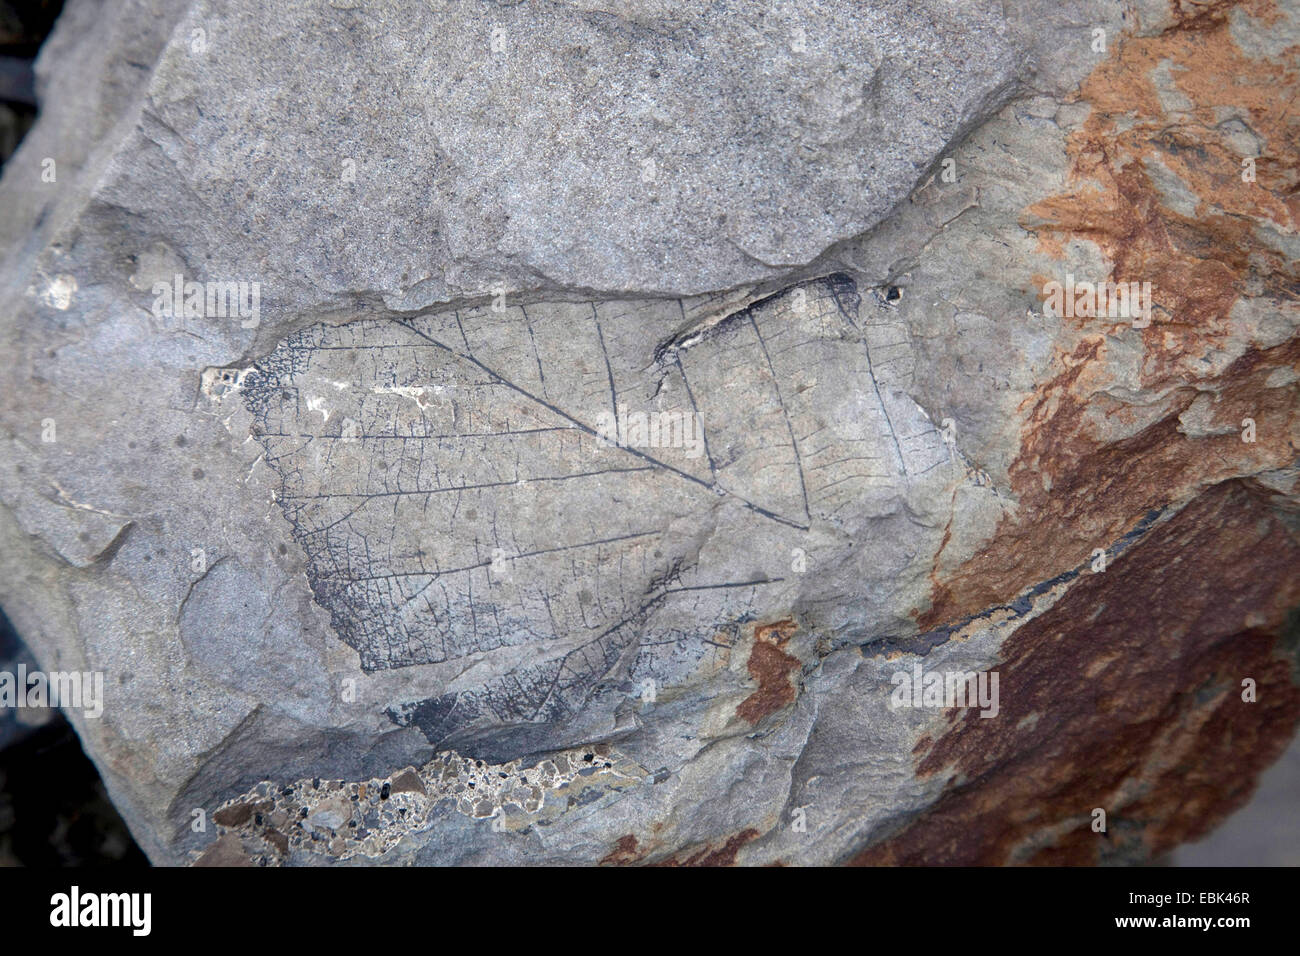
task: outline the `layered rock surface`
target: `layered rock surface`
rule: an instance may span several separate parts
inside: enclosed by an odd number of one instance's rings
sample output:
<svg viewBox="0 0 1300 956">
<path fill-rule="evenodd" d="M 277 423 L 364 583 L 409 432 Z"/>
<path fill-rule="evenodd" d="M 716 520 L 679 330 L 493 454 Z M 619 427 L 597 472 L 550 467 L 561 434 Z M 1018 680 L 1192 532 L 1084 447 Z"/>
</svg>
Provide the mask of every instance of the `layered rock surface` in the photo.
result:
<svg viewBox="0 0 1300 956">
<path fill-rule="evenodd" d="M 1239 804 L 1293 736 L 1297 717 L 1297 207 L 1300 13 L 1292 3 L 1090 4 L 814 3 L 772 13 L 765 4 L 434 3 L 418 6 L 292 2 L 272 20 L 245 3 L 70 5 L 39 63 L 45 112 L 0 181 L 4 218 L 0 602 L 44 667 L 104 673 L 104 716 L 69 714 L 141 844 L 157 863 L 522 863 L 1125 862 L 1145 860 L 1205 832 Z M 998 675 L 994 708 L 897 707 L 899 676 L 921 672 Z M 1050 286 L 1076 280 L 1152 283 L 1150 322 L 1049 305 Z M 176 279 L 259 284 L 257 308 L 163 315 L 157 300 Z"/>
</svg>

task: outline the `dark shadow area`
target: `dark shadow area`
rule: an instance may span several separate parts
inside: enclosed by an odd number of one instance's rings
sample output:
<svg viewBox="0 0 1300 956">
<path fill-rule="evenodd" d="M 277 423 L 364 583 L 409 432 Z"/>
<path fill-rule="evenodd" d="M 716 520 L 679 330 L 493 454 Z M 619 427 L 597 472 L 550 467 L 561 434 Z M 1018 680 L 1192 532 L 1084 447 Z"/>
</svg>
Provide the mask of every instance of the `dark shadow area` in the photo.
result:
<svg viewBox="0 0 1300 956">
<path fill-rule="evenodd" d="M 32 66 L 41 46 L 62 9 L 64 0 L 27 0 L 17 3 L 0 0 L 0 168 L 9 159 L 35 120 L 37 111 Z"/>
</svg>

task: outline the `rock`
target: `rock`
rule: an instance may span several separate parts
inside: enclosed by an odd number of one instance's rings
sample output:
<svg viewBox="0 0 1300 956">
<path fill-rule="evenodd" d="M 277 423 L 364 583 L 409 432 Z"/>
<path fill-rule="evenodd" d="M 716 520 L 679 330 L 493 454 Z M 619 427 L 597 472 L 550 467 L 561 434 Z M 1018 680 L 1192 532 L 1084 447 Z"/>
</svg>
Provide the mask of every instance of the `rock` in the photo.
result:
<svg viewBox="0 0 1300 956">
<path fill-rule="evenodd" d="M 227 834 L 215 841 L 192 864 L 199 867 L 248 867 L 254 865 L 238 837 L 232 834 Z"/>
<path fill-rule="evenodd" d="M 1020 81 L 1033 81 L 1041 47 L 1073 36 L 1046 0 L 1025 4 L 1008 15 L 941 0 L 826 0 L 789 9 L 749 0 L 725 4 L 487 3 L 465 0 L 419 4 L 289 3 L 270 22 L 258 7 L 235 3 L 150 4 L 136 1 L 114 17 L 126 50 L 95 54 L 115 92 L 99 111 L 123 122 L 96 150 L 95 179 L 76 195 L 83 256 L 120 265 L 141 260 L 159 239 L 175 269 L 200 281 L 241 278 L 262 283 L 271 343 L 308 308 L 353 309 L 361 303 L 405 311 L 507 291 L 698 294 L 783 275 L 835 242 L 876 225 L 938 161 L 947 145 L 990 113 Z M 1108 23 L 1117 5 L 1096 4 Z M 141 66 L 120 77 L 123 58 Z"/>
<path fill-rule="evenodd" d="M 774 14 L 761 5 L 574 3 L 287 4 L 273 22 L 246 3 L 127 4 L 110 17 L 85 0 L 71 4 L 37 64 L 45 111 L 0 180 L 2 285 L 17 308 L 0 320 L 7 365 L 0 373 L 0 602 L 43 666 L 104 673 L 104 716 L 68 712 L 134 832 L 154 862 L 647 864 L 1141 862 L 1197 837 L 1242 803 L 1300 719 L 1295 632 L 1297 537 L 1296 114 L 1298 11 L 1253 0 L 1189 13 L 1024 1 L 993 13 L 951 3 L 816 2 Z M 1135 284 L 1117 313 L 1087 291 L 1108 281 Z"/>
<path fill-rule="evenodd" d="M 240 803 L 225 807 L 213 814 L 212 818 L 215 823 L 228 827 L 237 827 L 246 823 L 256 815 L 268 813 L 272 806 L 270 802 L 258 802 Z"/>
<path fill-rule="evenodd" d="M 423 795 L 427 793 L 419 776 L 412 770 L 407 770 L 393 779 L 390 791 L 395 794 L 406 793 L 418 793 Z"/>
<path fill-rule="evenodd" d="M 156 62 L 134 128 L 118 141 L 92 199 L 106 253 L 140 254 L 119 244 L 122 215 L 133 216 L 134 234 L 164 237 L 188 270 L 216 279 L 242 275 L 263 283 L 271 312 L 284 317 L 308 299 L 345 305 L 361 299 L 405 311 L 488 292 L 495 287 L 685 294 L 712 291 L 808 262 L 830 243 L 876 224 L 934 162 L 948 143 L 1000 101 L 1019 74 L 1018 48 L 1006 18 L 938 0 L 863 4 L 831 0 L 784 11 L 744 0 L 717 12 L 704 3 L 609 5 L 598 3 L 287 4 L 270 20 L 255 6 L 212 1 L 189 5 Z"/>
</svg>

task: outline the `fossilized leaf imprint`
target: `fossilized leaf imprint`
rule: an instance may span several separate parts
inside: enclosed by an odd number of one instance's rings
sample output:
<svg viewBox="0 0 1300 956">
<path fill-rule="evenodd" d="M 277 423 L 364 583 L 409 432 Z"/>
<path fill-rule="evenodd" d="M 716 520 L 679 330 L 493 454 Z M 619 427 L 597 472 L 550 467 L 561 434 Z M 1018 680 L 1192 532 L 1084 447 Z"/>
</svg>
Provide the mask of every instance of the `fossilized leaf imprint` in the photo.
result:
<svg viewBox="0 0 1300 956">
<path fill-rule="evenodd" d="M 698 662 L 735 624 L 788 608 L 800 584 L 789 559 L 796 547 L 812 555 L 861 499 L 897 494 L 899 484 L 948 460 L 936 430 L 910 400 L 878 389 L 857 319 L 858 297 L 850 279 L 833 277 L 800 285 L 684 336 L 694 317 L 678 302 L 551 304 L 314 327 L 290 338 L 246 376 L 243 390 L 269 464 L 282 479 L 277 499 L 307 557 L 313 594 L 368 670 L 468 660 L 475 676 L 438 688 L 393 718 L 419 724 L 433 740 L 468 725 L 561 720 L 579 710 L 599 682 L 639 673 L 670 681 Z M 615 444 L 603 439 L 602 422 L 635 412 L 678 412 L 702 423 L 702 448 L 642 446 L 620 427 Z"/>
</svg>

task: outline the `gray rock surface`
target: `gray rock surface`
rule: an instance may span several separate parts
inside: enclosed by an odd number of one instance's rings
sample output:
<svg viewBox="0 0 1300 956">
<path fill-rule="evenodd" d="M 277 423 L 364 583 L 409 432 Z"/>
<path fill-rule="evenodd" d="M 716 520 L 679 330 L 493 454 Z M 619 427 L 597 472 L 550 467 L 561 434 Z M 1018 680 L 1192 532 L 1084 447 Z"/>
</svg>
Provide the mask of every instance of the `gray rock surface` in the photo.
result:
<svg viewBox="0 0 1300 956">
<path fill-rule="evenodd" d="M 1195 494 L 1190 485 L 1114 516 L 1084 515 L 1089 544 L 1026 552 L 1035 577 L 982 605 L 924 625 L 937 591 L 1012 521 L 1029 493 L 1012 479 L 1035 434 L 1035 399 L 1090 334 L 1041 308 L 1040 276 L 1105 269 L 1106 253 L 1080 241 L 1055 260 L 1025 210 L 1070 186 L 1070 140 L 1090 111 L 1067 101 L 1107 54 L 1093 51 L 1093 30 L 1122 32 L 1121 4 L 897 2 L 687 3 L 293 2 L 268 10 L 242 2 L 100 4 L 74 0 L 39 62 L 45 112 L 0 181 L 4 368 L 0 370 L 0 601 L 45 666 L 102 670 L 109 694 L 101 720 L 70 715 L 137 837 L 154 861 L 364 862 L 835 862 L 925 816 L 960 774 L 920 772 L 913 752 L 949 727 L 944 710 L 890 708 L 895 674 L 924 660 L 926 669 L 989 670 L 1009 638 L 1068 594 L 1093 546 L 1118 556 L 1159 529 Z M 161 315 L 157 288 L 182 279 L 260 284 L 257 311 Z M 1215 369 L 1293 338 L 1296 319 L 1268 296 L 1245 303 Z M 1169 390 L 1122 378 L 1144 346 L 1136 329 L 1115 328 L 1099 389 L 1134 408 L 1166 408 Z M 1289 489 L 1281 437 L 1268 459 L 1215 477 L 1262 473 Z M 689 426 L 682 441 L 640 434 L 636 416 Z M 1103 444 L 1135 433 L 1107 418 Z"/>
<path fill-rule="evenodd" d="M 1038 47 L 1055 42 L 1053 4 L 1035 3 L 1005 13 L 944 1 L 767 5 L 446 2 L 421 4 L 304 2 L 281 5 L 274 16 L 238 3 L 128 4 L 105 18 L 125 26 L 122 49 L 103 43 L 73 70 L 106 73 L 77 85 L 104 97 L 90 130 L 120 116 L 125 122 L 96 164 L 80 242 L 99 245 L 93 258 L 142 257 L 148 245 L 122 247 L 123 234 L 169 243 L 168 262 L 199 278 L 261 281 L 268 314 L 291 323 L 303 309 L 377 303 L 401 311 L 483 295 L 496 289 L 681 295 L 774 278 L 813 259 L 831 243 L 874 226 L 937 161 L 944 150 L 1031 75 Z M 45 77 L 60 54 L 57 40 L 45 58 Z M 91 4 L 69 16 L 95 17 Z"/>
<path fill-rule="evenodd" d="M 176 255 L 206 277 L 257 277 L 276 300 L 365 298 L 402 311 L 484 293 L 495 286 L 684 294 L 723 288 L 809 262 L 831 242 L 874 225 L 935 160 L 947 143 L 987 112 L 1015 80 L 1018 56 L 1003 17 L 944 0 L 871 4 L 829 2 L 789 8 L 760 3 L 613 6 L 596 3 L 290 3 L 269 19 L 262 8 L 218 2 L 190 6 L 154 70 L 136 129 L 116 150 L 95 200 L 131 213 L 137 230 L 179 240 Z"/>
</svg>

